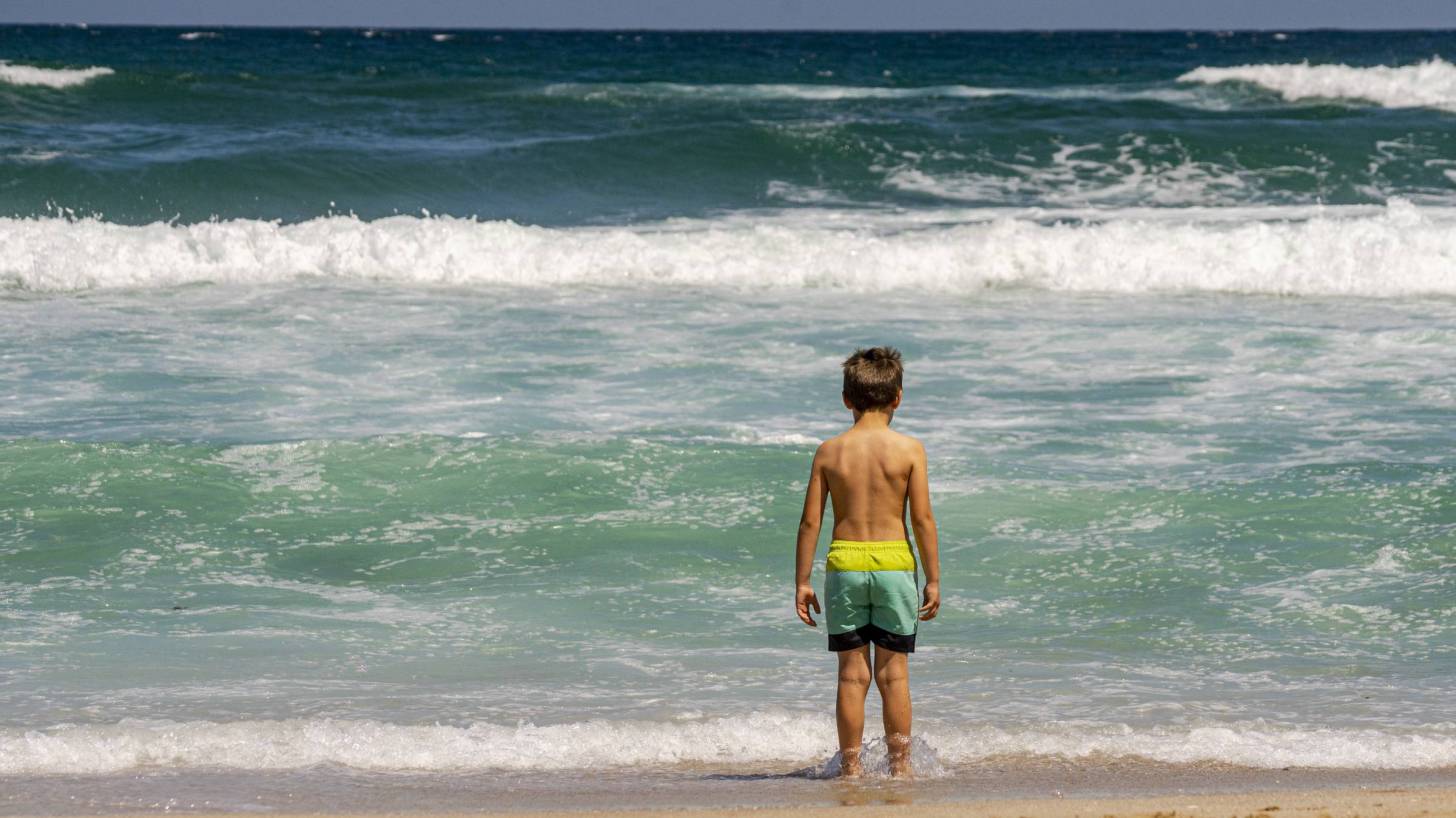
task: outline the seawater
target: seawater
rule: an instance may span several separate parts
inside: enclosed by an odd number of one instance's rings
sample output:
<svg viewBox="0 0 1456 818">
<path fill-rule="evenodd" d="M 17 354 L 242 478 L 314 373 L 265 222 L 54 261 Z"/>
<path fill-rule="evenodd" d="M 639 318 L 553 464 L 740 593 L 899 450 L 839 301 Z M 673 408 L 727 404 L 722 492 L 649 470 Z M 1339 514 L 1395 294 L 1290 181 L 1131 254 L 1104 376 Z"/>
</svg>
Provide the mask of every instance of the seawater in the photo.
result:
<svg viewBox="0 0 1456 818">
<path fill-rule="evenodd" d="M 926 441 L 942 542 L 945 604 L 911 663 L 924 769 L 950 780 L 977 765 L 1134 762 L 1180 768 L 1436 771 L 1456 766 L 1453 397 L 1456 392 L 1456 72 L 1449 33 L 847 35 L 17 28 L 0 33 L 0 771 L 12 782 L 50 776 L 337 770 L 461 776 L 686 770 L 822 774 L 833 753 L 833 656 L 790 612 L 793 534 L 812 448 L 849 421 L 838 400 L 837 363 L 858 344 L 894 343 L 907 357 L 906 401 L 895 425 Z"/>
</svg>

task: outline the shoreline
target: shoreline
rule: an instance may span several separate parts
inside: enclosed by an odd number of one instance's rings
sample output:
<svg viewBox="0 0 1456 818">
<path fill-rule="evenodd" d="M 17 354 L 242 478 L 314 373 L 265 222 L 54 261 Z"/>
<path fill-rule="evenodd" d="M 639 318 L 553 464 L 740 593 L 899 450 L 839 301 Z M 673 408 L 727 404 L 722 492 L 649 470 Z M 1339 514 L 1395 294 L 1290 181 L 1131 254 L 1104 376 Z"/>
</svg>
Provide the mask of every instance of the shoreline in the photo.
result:
<svg viewBox="0 0 1456 818">
<path fill-rule="evenodd" d="M 656 818 L 687 813 L 696 818 L 832 818 L 852 807 L 856 818 L 1089 818 L 1202 818 L 1274 818 L 1287 815 L 1333 818 L 1456 818 L 1456 786 L 1440 785 L 1427 787 L 1260 790 L 1235 793 L 1181 793 L 1152 796 L 1001 798 L 917 802 L 915 794 L 901 787 L 856 787 L 844 792 L 836 806 L 717 807 L 633 809 L 603 805 L 574 809 L 485 808 L 478 810 L 434 813 L 426 811 L 362 812 L 268 812 L 269 818 L 342 818 L 346 816 L 430 815 L 436 818 L 462 818 L 484 814 L 512 814 L 548 818 L 568 818 L 588 813 L 609 815 L 615 818 Z M 106 814 L 136 816 L 182 812 L 194 818 L 233 818 L 238 812 L 194 811 L 159 805 L 156 809 Z M 46 818 L 80 818 L 97 813 L 75 812 L 51 815 Z M 16 818 L 39 818 L 46 813 L 15 813 Z"/>
<path fill-rule="evenodd" d="M 854 780 L 813 778 L 808 770 L 724 769 L 699 766 L 656 771 L 599 769 L 573 772 L 418 774 L 338 768 L 303 770 L 141 770 L 103 775 L 0 776 L 0 818 L 64 818 L 182 814 L 204 818 L 227 818 L 245 814 L 289 818 L 408 815 L 448 818 L 482 814 L 556 816 L 607 813 L 624 818 L 643 818 L 681 813 L 708 818 L 749 815 L 763 818 L 814 818 L 824 811 L 856 806 L 867 816 L 889 806 L 914 818 L 1135 818 L 1140 817 L 1280 818 L 1272 813 L 1289 812 L 1312 818 L 1391 816 L 1395 818 L 1456 818 L 1456 766 L 1418 770 L 1256 770 L 1218 765 L 1027 763 L 960 767 L 954 773 L 903 782 L 876 775 Z"/>
<path fill-rule="evenodd" d="M 694 818 L 831 818 L 850 806 L 858 818 L 1088 818 L 1171 818 L 1179 814 L 1194 816 L 1251 816 L 1257 818 L 1285 812 L 1332 818 L 1373 818 L 1377 816 L 1441 818 L 1456 816 L 1456 787 L 1444 786 L 1431 788 L 1299 790 L 1263 792 L 1096 798 L 1001 798 L 915 803 L 910 793 L 861 792 L 862 801 L 849 797 L 836 806 L 668 810 L 586 810 L 624 818 L 646 818 L 690 811 Z M 539 818 L 578 816 L 584 811 L 528 811 Z"/>
</svg>

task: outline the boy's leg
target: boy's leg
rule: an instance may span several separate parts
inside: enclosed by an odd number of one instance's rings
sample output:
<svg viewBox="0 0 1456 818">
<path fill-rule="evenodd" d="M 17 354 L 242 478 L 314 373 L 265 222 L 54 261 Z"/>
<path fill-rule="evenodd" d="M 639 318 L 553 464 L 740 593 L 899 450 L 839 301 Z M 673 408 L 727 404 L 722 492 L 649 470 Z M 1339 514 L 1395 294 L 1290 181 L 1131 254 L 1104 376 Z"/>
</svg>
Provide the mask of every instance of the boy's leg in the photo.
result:
<svg viewBox="0 0 1456 818">
<path fill-rule="evenodd" d="M 909 688 L 907 654 L 891 650 L 877 645 L 874 651 L 874 677 L 883 701 L 883 720 L 888 748 L 891 775 L 896 777 L 910 774 L 910 745 L 912 712 Z"/>
<path fill-rule="evenodd" d="M 863 739 L 864 705 L 871 678 L 870 663 L 870 646 L 867 644 L 858 648 L 838 652 L 839 665 L 836 716 L 842 763 L 841 775 L 854 776 L 861 774 L 860 751 Z"/>
</svg>

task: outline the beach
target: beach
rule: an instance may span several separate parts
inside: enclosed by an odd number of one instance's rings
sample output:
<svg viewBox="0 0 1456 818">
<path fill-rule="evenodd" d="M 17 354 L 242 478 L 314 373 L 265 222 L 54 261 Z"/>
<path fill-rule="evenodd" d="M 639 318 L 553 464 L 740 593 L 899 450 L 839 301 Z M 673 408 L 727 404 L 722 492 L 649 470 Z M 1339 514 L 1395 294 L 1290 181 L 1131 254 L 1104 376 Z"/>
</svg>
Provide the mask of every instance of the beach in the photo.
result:
<svg viewBox="0 0 1456 818">
<path fill-rule="evenodd" d="M 862 798 L 865 807 L 1015 816 L 1199 814 L 1438 815 L 1456 782 L 1456 423 L 1456 93 L 1451 32 L 753 33 L 0 26 L 0 708 L 0 815 L 239 813 L 316 814 L 695 809 L 815 810 Z M 846 429 L 840 363 L 857 348 L 883 344 L 904 353 L 904 394 L 893 427 L 922 440 L 940 537 L 943 606 L 909 658 L 918 782 L 835 782 L 835 655 L 793 615 L 793 546 L 810 462 L 820 442 Z M 872 690 L 866 758 L 884 753 Z"/>
<path fill-rule="evenodd" d="M 833 806 L 816 803 L 791 806 L 724 808 L 706 805 L 672 809 L 623 809 L 607 801 L 572 809 L 540 810 L 517 804 L 484 807 L 463 812 L 428 813 L 446 818 L 464 815 L 497 814 L 529 815 L 544 818 L 590 814 L 632 818 L 690 815 L 699 818 L 824 818 L 850 815 L 859 818 L 1060 818 L 1168 818 L 1176 816 L 1262 817 L 1275 814 L 1330 818 L 1446 818 L 1456 813 L 1456 789 L 1449 787 L 1276 790 L 1235 793 L 1183 793 L 1159 796 L 1131 795 L 1092 797 L 995 798 L 929 802 L 917 799 L 912 787 L 864 787 L 842 782 L 823 798 Z M 275 812 L 281 818 L 326 818 L 353 815 L 418 815 L 422 812 L 371 810 L 367 812 Z M 176 804 L 170 811 L 204 818 L 237 813 L 211 813 L 188 804 Z M 92 815 L 96 812 L 81 812 L 74 815 Z"/>
<path fill-rule="evenodd" d="M 692 811 L 694 816 L 775 818 L 844 816 L 850 806 L 852 815 L 867 818 L 894 816 L 906 818 L 1081 818 L 1085 816 L 1128 818 L 1168 818 L 1176 815 L 1261 816 L 1275 813 L 1340 818 L 1427 816 L 1435 818 L 1456 814 L 1456 789 L 1442 788 L 1425 790 L 1363 790 L 1279 791 L 1233 795 L 1228 794 L 1146 798 L 1016 799 L 920 804 L 891 795 L 852 792 L 842 795 L 840 806 L 784 809 L 727 810 Z M 613 811 L 607 814 L 645 818 L 665 813 L 641 811 Z M 555 813 L 532 813 L 538 815 L 580 815 L 579 811 Z"/>
<path fill-rule="evenodd" d="M 1418 816 L 1441 818 L 1456 814 L 1456 789 L 1442 788 L 1425 790 L 1363 790 L 1281 791 L 1234 795 L 1227 794 L 1148 798 L 1018 799 L 920 804 L 891 795 L 851 792 L 841 796 L 840 806 L 784 809 L 720 810 L 694 810 L 690 814 L 707 818 L 787 818 L 791 816 L 818 818 L 846 815 L 845 806 L 853 809 L 849 814 L 863 818 L 1046 818 L 1082 818 L 1086 816 L 1129 818 L 1169 818 L 1176 815 L 1263 816 L 1275 813 L 1336 818 L 1404 818 Z M 682 812 L 610 811 L 600 812 L 625 818 L 646 818 Z M 540 812 L 539 816 L 574 816 L 581 812 Z"/>
<path fill-rule="evenodd" d="M 923 766 L 914 780 L 889 779 L 880 760 L 868 757 L 870 772 L 859 780 L 825 778 L 819 769 L 767 764 L 745 765 L 684 764 L 671 766 L 599 768 L 584 774 L 485 771 L 436 773 L 361 770 L 338 766 L 254 772 L 218 767 L 185 771 L 146 767 L 112 775 L 10 776 L 0 802 L 0 814 L 19 816 L 122 815 L 160 811 L 198 814 L 350 815 L 507 813 L 530 814 L 730 812 L 748 815 L 808 812 L 852 806 L 1000 815 L 1089 815 L 1188 812 L 1195 804 L 1207 814 L 1242 814 L 1303 808 L 1372 807 L 1379 799 L 1387 809 L 1449 808 L 1456 768 L 1373 770 L 1302 768 L 1260 770 L 1232 764 L 1169 764 L 1129 758 L 1000 757 L 945 769 Z"/>
</svg>

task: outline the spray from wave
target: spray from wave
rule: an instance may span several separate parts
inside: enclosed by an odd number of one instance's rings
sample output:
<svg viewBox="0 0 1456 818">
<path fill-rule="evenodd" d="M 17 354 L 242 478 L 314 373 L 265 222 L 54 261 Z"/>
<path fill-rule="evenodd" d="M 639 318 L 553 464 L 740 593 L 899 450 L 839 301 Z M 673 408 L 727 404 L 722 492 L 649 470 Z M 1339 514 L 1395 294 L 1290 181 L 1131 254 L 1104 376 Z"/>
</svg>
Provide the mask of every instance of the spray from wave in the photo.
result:
<svg viewBox="0 0 1456 818">
<path fill-rule="evenodd" d="M 1238 209 L 1241 219 L 1229 220 L 1227 207 L 1165 216 L 1102 214 L 1098 221 L 1059 223 L 1003 216 L 975 223 L 902 225 L 892 231 L 869 222 L 780 219 L 674 220 L 636 227 L 549 228 L 447 217 L 391 217 L 371 222 L 337 215 L 289 225 L 253 220 L 128 226 L 91 219 L 0 219 L 0 286 L 40 291 L 165 287 L 199 282 L 266 283 L 310 277 L 453 285 L 787 288 L 835 288 L 867 292 L 906 289 L 969 295 L 988 288 L 1013 287 L 1085 292 L 1203 292 L 1390 297 L 1424 294 L 1456 295 L 1456 210 L 1393 201 L 1382 210 L 1328 211 L 1298 220 L 1279 207 Z"/>
<path fill-rule="evenodd" d="M 1340 64 L 1257 64 L 1227 67 L 1199 67 L 1180 76 L 1179 82 L 1213 84 L 1227 82 L 1246 82 L 1277 92 L 1287 101 L 1311 99 L 1344 99 L 1368 101 L 1389 108 L 1426 107 L 1456 112 L 1456 66 L 1438 57 L 1412 65 L 1359 67 Z"/>
<path fill-rule="evenodd" d="M 114 70 L 108 67 L 100 66 L 58 69 L 11 63 L 0 59 L 0 83 L 21 86 L 39 86 L 57 89 L 62 89 L 81 85 L 95 78 L 113 74 Z"/>
</svg>

